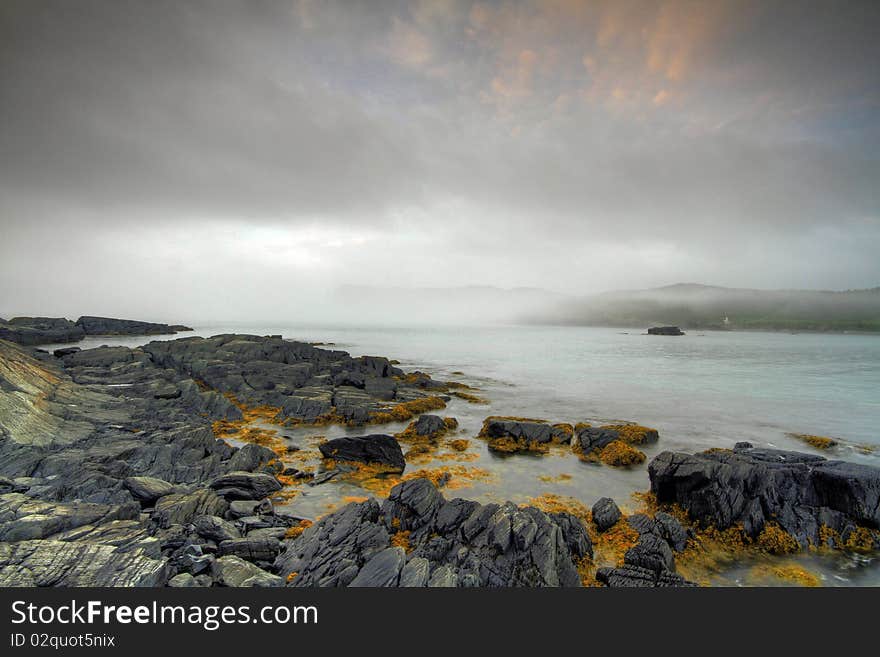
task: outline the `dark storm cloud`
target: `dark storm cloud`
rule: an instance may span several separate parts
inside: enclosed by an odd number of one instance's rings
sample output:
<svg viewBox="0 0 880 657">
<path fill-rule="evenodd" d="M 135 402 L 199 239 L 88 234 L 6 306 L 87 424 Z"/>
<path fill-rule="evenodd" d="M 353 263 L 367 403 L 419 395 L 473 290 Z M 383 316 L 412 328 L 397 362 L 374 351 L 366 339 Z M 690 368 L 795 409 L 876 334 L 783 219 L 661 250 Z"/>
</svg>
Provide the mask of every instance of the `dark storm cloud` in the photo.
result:
<svg viewBox="0 0 880 657">
<path fill-rule="evenodd" d="M 860 287 L 880 281 L 880 165 L 878 12 L 873 3 L 565 1 L 491 3 L 448 0 L 372 3 L 278 2 L 11 1 L 0 4 L 0 292 L 0 310 L 37 312 L 99 303 L 110 312 L 130 298 L 113 289 L 139 290 L 138 302 L 162 310 L 172 302 L 210 316 L 230 307 L 227 298 L 212 303 L 205 281 L 222 281 L 227 295 L 247 297 L 248 313 L 264 310 L 273 283 L 297 291 L 348 282 L 388 285 L 533 285 L 575 292 L 692 280 L 764 287 Z"/>
</svg>

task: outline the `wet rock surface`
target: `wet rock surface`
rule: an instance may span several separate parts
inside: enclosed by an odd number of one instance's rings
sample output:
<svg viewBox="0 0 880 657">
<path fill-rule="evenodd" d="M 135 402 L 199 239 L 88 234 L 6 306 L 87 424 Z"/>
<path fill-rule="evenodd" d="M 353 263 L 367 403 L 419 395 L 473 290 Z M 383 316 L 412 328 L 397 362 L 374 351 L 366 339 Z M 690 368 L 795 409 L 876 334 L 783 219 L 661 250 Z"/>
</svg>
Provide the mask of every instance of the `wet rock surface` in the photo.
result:
<svg viewBox="0 0 880 657">
<path fill-rule="evenodd" d="M 410 421 L 414 435 L 431 438 L 454 424 L 443 417 L 418 414 L 436 408 L 443 385 L 424 376 L 406 376 L 383 357 L 361 357 L 273 337 L 227 335 L 150 343 L 142 348 L 110 347 L 65 351 L 57 356 L 0 340 L 0 585 L 138 586 L 580 586 L 600 541 L 624 527 L 636 537 L 611 565 L 594 571 L 597 582 L 610 586 L 688 586 L 675 567 L 693 532 L 665 511 L 624 517 L 612 499 L 601 498 L 591 510 L 595 528 L 585 525 L 590 513 L 445 498 L 428 478 L 408 479 L 394 487 L 385 501 L 353 502 L 311 524 L 277 510 L 271 500 L 282 490 L 281 480 L 301 473 L 280 466 L 277 452 L 255 443 L 236 448 L 217 438 L 214 425 L 230 425 L 258 406 L 272 421 L 294 423 Z M 778 525 L 804 546 L 826 538 L 827 527 L 845 542 L 880 523 L 880 477 L 877 469 L 803 454 L 739 446 L 734 450 L 691 455 L 663 452 L 650 465 L 651 485 L 659 503 L 677 503 L 697 522 L 722 529 L 740 523 L 749 537 L 759 537 L 768 525 Z M 595 449 L 608 432 L 634 444 L 657 440 L 656 431 L 633 425 L 586 428 L 518 418 L 489 418 L 484 428 L 495 439 L 532 448 L 573 441 Z M 318 484 L 367 462 L 401 473 L 406 464 L 395 436 L 365 433 L 320 443 L 321 455 L 339 461 L 337 469 L 317 474 L 310 483 Z"/>
<path fill-rule="evenodd" d="M 395 472 L 403 472 L 406 465 L 401 447 L 397 440 L 389 435 L 377 434 L 358 437 L 343 437 L 331 440 L 321 444 L 319 448 L 323 456 L 330 459 L 382 465 Z"/>
<path fill-rule="evenodd" d="M 697 585 L 687 580 L 676 572 L 675 553 L 684 550 L 687 537 L 686 529 L 674 518 L 666 513 L 661 512 L 652 517 L 645 514 L 636 514 L 628 517 L 625 522 L 639 534 L 635 544 L 625 552 L 622 565 L 615 567 L 603 567 L 596 570 L 596 580 L 610 587 L 692 587 Z M 607 504 L 600 499 L 599 503 Z"/>
<path fill-rule="evenodd" d="M 573 433 L 572 425 L 564 424 L 552 424 L 544 420 L 495 416 L 489 416 L 484 422 L 479 436 L 487 440 L 489 448 L 494 451 L 504 453 L 532 452 L 547 453 L 551 444 L 563 444 L 571 441 Z"/>
<path fill-rule="evenodd" d="M 297 586 L 581 586 L 575 562 L 592 554 L 589 536 L 580 521 L 567 515 L 546 514 L 535 507 L 519 507 L 510 503 L 484 505 L 461 499 L 447 500 L 428 479 L 414 479 L 397 485 L 381 506 L 374 500 L 351 504 L 314 524 L 291 542 L 275 562 L 276 571 Z M 403 548 L 393 538 L 402 536 L 407 547 Z"/>
<path fill-rule="evenodd" d="M 777 525 L 802 547 L 824 545 L 826 530 L 830 530 L 845 543 L 861 528 L 880 529 L 880 468 L 841 461 L 828 460 L 816 455 L 771 449 L 757 449 L 745 443 L 730 450 L 713 450 L 697 454 L 662 452 L 649 465 L 651 489 L 659 502 L 675 503 L 687 511 L 698 524 L 723 529 L 740 523 L 749 538 L 758 538 L 768 525 Z"/>
<path fill-rule="evenodd" d="M 372 421 L 373 414 L 427 396 L 422 387 L 401 381 L 402 372 L 380 357 L 351 358 L 348 354 L 272 337 L 226 335 L 151 343 L 142 348 L 110 347 L 61 349 L 56 356 L 0 340 L 0 581 L 5 585 L 164 585 L 173 580 L 175 586 L 274 586 L 285 582 L 267 570 L 284 549 L 285 534 L 301 519 L 275 512 L 269 498 L 281 489 L 273 450 L 252 443 L 238 449 L 216 438 L 212 423 L 242 420 L 242 409 L 231 398 L 257 406 L 278 405 L 281 418 L 301 422 L 325 418 L 353 423 Z M 86 317 L 76 324 L 63 320 L 15 322 L 16 329 L 67 331 L 74 337 L 93 332 L 124 334 L 166 330 L 162 326 Z M 392 436 L 373 437 L 348 455 L 362 461 L 387 463 L 402 471 L 404 463 L 399 446 Z"/>
</svg>

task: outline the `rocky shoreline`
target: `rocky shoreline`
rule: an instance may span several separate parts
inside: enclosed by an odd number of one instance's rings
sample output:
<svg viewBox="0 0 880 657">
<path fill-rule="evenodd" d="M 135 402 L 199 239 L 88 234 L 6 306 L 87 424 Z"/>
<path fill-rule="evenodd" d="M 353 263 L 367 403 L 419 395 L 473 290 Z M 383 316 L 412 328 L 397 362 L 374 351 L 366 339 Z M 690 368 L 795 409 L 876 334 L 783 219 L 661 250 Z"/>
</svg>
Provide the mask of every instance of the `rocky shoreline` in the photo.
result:
<svg viewBox="0 0 880 657">
<path fill-rule="evenodd" d="M 637 512 L 627 515 L 607 496 L 590 505 L 552 495 L 525 505 L 479 502 L 448 496 L 449 473 L 409 471 L 420 455 L 441 452 L 451 460 L 464 458 L 469 440 L 451 438 L 456 420 L 435 415 L 453 395 L 474 397 L 464 386 L 401 370 L 386 357 L 360 356 L 272 336 L 224 335 L 152 342 L 140 348 L 114 347 L 46 352 L 0 340 L 0 586 L 693 586 L 692 565 L 721 542 L 745 553 L 773 555 L 808 550 L 843 550 L 874 553 L 880 546 L 880 469 L 800 453 L 761 449 L 746 445 L 694 454 L 662 452 L 648 464 L 650 488 Z M 512 459 L 555 452 L 615 467 L 637 467 L 647 459 L 637 446 L 658 442 L 657 431 L 634 424 L 574 425 L 537 419 L 489 416 L 475 440 Z M 354 482 L 362 474 L 393 477 L 379 500 L 365 495 L 319 518 L 297 517 L 280 508 L 288 491 L 341 479 Z M 342 425 L 364 428 L 361 434 L 320 441 L 321 470 L 304 468 L 292 448 L 251 424 L 263 421 L 282 427 Z M 412 421 L 403 433 L 382 433 L 383 423 Z M 79 321 L 82 331 L 134 326 Z M 233 434 L 241 439 L 237 448 L 226 441 Z"/>
<path fill-rule="evenodd" d="M 31 317 L 16 317 L 9 320 L 0 319 L 0 340 L 6 340 L 15 343 L 29 346 L 56 343 L 69 343 L 81 341 L 87 336 L 152 335 L 174 334 L 194 330 L 186 326 L 91 316 L 83 316 L 74 322 L 65 318 Z"/>
</svg>

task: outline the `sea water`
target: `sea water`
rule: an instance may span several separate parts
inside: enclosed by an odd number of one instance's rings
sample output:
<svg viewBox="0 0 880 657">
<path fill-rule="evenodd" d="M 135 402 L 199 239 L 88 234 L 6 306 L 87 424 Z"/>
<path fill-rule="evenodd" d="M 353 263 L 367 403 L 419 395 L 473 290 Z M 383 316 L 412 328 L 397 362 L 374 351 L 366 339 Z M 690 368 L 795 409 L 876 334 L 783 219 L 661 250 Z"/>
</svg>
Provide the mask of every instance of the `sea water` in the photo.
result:
<svg viewBox="0 0 880 657">
<path fill-rule="evenodd" d="M 880 335 L 713 331 L 693 331 L 684 336 L 647 336 L 642 329 L 581 327 L 468 327 L 360 328 L 332 326 L 199 326 L 194 333 L 154 337 L 90 337 L 77 345 L 83 348 L 105 344 L 141 345 L 150 340 L 225 333 L 281 334 L 286 338 L 329 343 L 328 348 L 348 350 L 352 355 L 380 355 L 399 360 L 402 369 L 425 371 L 437 379 L 458 381 L 475 387 L 488 404 L 472 404 L 454 397 L 440 414 L 458 418 L 460 437 L 474 438 L 487 415 L 510 415 L 564 422 L 610 423 L 630 420 L 659 430 L 659 443 L 641 447 L 650 459 L 662 450 L 696 451 L 748 441 L 758 446 L 815 451 L 789 434 L 802 433 L 836 437 L 842 444 L 825 456 L 880 465 Z M 584 463 L 563 450 L 544 456 L 491 454 L 480 439 L 471 441 L 478 458 L 464 465 L 490 472 L 491 481 L 474 481 L 457 495 L 483 501 L 511 500 L 520 504 L 547 493 L 574 497 L 590 505 L 600 496 L 614 497 L 622 507 L 632 506 L 631 493 L 649 489 L 646 463 L 628 470 Z M 856 558 L 802 556 L 821 572 L 826 584 L 880 584 L 879 564 Z M 287 505 L 290 511 L 308 517 L 320 515 L 349 495 L 365 494 L 353 484 L 307 487 Z M 293 446 L 305 448 L 317 433 L 326 438 L 364 433 L 364 429 L 332 426 L 284 431 Z M 407 423 L 383 426 L 382 432 L 400 432 Z M 718 583 L 738 583 L 736 571 Z"/>
</svg>

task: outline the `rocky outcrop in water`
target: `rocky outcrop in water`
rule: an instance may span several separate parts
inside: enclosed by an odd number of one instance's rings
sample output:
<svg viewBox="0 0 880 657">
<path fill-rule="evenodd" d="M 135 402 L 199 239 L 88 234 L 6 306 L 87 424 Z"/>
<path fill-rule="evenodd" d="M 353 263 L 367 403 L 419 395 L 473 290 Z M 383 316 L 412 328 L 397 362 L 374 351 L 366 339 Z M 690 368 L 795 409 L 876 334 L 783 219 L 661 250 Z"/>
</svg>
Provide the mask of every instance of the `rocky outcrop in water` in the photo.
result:
<svg viewBox="0 0 880 657">
<path fill-rule="evenodd" d="M 548 451 L 550 444 L 562 444 L 570 442 L 573 434 L 573 426 L 566 424 L 552 424 L 543 420 L 495 416 L 489 416 L 484 422 L 479 436 L 487 440 L 489 448 L 494 451 L 503 453 L 534 452 L 542 453 Z"/>
<path fill-rule="evenodd" d="M 190 327 L 132 320 L 84 316 L 73 322 L 64 318 L 28 317 L 19 317 L 8 320 L 0 320 L 0 339 L 28 346 L 34 345 L 81 341 L 86 335 L 149 335 L 172 334 L 182 331 L 192 331 Z"/>
<path fill-rule="evenodd" d="M 151 343 L 142 348 L 156 366 L 169 369 L 201 382 L 212 389 L 235 395 L 239 400 L 250 405 L 267 405 L 280 408 L 280 418 L 310 423 L 333 420 L 353 424 L 364 424 L 398 404 L 424 398 L 427 393 L 403 381 L 403 371 L 393 366 L 387 358 L 367 356 L 353 358 L 346 352 L 318 348 L 306 343 L 283 340 L 279 337 L 264 337 L 241 335 L 221 335 L 210 338 L 189 338 Z M 389 419 L 409 419 L 405 416 Z"/>
<path fill-rule="evenodd" d="M 351 504 L 316 523 L 291 542 L 275 562 L 276 571 L 296 586 L 581 586 L 575 562 L 593 554 L 588 534 L 580 521 L 567 514 L 546 514 L 534 507 L 519 507 L 510 503 L 485 505 L 461 499 L 446 500 L 428 479 L 414 479 L 397 485 L 381 506 L 374 500 Z"/>
<path fill-rule="evenodd" d="M 677 326 L 661 326 L 657 327 L 651 327 L 646 331 L 650 335 L 675 336 L 682 336 L 686 334 Z"/>
<path fill-rule="evenodd" d="M 62 318 L 30 317 L 17 317 L 10 320 L 0 320 L 0 339 L 24 345 L 32 345 L 53 343 L 74 342 L 81 340 L 85 335 L 84 330 L 69 320 Z"/>
<path fill-rule="evenodd" d="M 181 325 L 171 325 L 167 324 L 124 319 L 89 316 L 82 316 L 74 323 L 81 328 L 86 335 L 159 335 L 191 331 L 194 329 Z"/>
<path fill-rule="evenodd" d="M 651 489 L 660 503 L 675 503 L 684 508 L 697 523 L 722 529 L 741 523 L 745 534 L 751 538 L 758 538 L 767 527 L 776 525 L 796 540 L 800 547 L 824 545 L 829 539 L 828 529 L 844 544 L 852 544 L 853 540 L 871 541 L 878 547 L 877 534 L 863 531 L 880 529 L 880 468 L 840 461 L 829 460 L 817 455 L 752 447 L 747 443 L 730 450 L 713 450 L 697 454 L 662 452 L 649 465 Z"/>
</svg>

